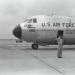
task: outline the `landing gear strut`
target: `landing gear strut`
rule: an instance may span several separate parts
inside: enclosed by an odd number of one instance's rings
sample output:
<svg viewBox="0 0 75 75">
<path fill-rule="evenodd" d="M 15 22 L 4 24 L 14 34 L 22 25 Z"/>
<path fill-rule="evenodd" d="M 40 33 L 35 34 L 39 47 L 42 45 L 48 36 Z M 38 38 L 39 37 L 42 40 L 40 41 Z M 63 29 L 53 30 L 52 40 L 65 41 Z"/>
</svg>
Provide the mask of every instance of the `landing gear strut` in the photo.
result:
<svg viewBox="0 0 75 75">
<path fill-rule="evenodd" d="M 32 49 L 38 49 L 38 44 L 32 44 Z"/>
</svg>

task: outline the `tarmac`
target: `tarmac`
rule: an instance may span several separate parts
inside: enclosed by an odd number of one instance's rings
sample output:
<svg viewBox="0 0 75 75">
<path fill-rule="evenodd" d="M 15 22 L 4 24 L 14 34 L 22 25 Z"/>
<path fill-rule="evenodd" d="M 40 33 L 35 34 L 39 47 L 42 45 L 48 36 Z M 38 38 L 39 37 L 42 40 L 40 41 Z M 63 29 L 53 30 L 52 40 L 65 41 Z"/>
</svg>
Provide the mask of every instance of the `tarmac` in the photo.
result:
<svg viewBox="0 0 75 75">
<path fill-rule="evenodd" d="M 38 50 L 32 50 L 31 47 L 31 43 L 25 43 L 27 42 L 20 43 L 16 43 L 15 40 L 6 40 L 8 39 L 4 40 L 5 39 L 1 40 L 0 41 L 0 75 L 75 75 L 75 45 L 68 45 L 64 46 L 63 53 L 63 58 L 57 58 L 57 46 L 53 45 L 47 46 L 40 46 Z"/>
</svg>

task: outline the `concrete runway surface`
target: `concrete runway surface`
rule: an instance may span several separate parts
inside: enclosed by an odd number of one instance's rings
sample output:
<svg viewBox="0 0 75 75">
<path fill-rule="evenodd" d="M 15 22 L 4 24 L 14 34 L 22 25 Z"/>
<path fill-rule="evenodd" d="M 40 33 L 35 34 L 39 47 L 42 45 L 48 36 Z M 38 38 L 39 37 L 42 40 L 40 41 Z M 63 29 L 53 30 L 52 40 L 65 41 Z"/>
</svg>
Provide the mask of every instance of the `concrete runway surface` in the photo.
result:
<svg viewBox="0 0 75 75">
<path fill-rule="evenodd" d="M 63 58 L 57 58 L 57 49 L 56 51 L 57 46 L 48 46 L 50 47 L 45 46 L 41 46 L 40 45 L 39 50 L 32 50 L 31 48 L 31 44 L 25 42 L 21 43 L 17 43 L 16 45 L 15 40 L 0 40 L 0 75 L 75 75 L 75 46 L 71 45 L 72 46 L 64 46 L 63 54 Z"/>
</svg>

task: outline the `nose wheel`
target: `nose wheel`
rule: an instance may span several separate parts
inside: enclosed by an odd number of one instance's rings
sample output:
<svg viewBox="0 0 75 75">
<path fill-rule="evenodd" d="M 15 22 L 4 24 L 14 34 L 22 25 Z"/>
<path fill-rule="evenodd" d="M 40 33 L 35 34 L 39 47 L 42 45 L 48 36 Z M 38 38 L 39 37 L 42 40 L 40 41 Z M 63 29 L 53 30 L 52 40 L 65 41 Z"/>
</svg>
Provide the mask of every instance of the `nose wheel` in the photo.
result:
<svg viewBox="0 0 75 75">
<path fill-rule="evenodd" d="M 36 50 L 35 49 L 37 50 L 38 48 L 38 44 L 32 44 L 32 49 Z"/>
</svg>

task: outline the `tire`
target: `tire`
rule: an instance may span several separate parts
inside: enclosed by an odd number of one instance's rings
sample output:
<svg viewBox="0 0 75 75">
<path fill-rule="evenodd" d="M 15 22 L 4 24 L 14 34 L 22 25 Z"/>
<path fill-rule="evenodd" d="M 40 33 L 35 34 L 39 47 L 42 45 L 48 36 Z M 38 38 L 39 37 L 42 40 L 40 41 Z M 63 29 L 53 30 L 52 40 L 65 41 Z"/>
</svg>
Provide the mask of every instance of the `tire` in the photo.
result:
<svg viewBox="0 0 75 75">
<path fill-rule="evenodd" d="M 38 45 L 36 44 L 32 44 L 32 49 L 37 50 L 38 49 Z"/>
</svg>

